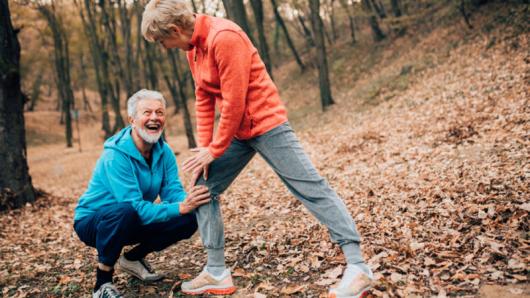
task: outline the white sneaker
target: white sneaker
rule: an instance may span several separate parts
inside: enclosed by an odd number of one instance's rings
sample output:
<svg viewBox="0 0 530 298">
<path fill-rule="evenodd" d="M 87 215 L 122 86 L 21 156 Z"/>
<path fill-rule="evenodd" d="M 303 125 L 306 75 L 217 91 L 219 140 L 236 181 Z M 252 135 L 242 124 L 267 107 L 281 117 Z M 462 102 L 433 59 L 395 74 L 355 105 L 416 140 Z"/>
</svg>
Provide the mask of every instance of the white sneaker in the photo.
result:
<svg viewBox="0 0 530 298">
<path fill-rule="evenodd" d="M 368 295 L 368 290 L 372 287 L 374 283 L 374 279 L 372 271 L 365 265 L 368 270 L 368 274 L 364 271 L 362 267 L 357 265 L 347 265 L 342 278 L 338 285 L 330 289 L 328 297 L 331 298 L 362 298 Z"/>
<path fill-rule="evenodd" d="M 234 293 L 237 289 L 234 285 L 232 279 L 231 274 L 229 269 L 225 269 L 220 277 L 215 277 L 208 272 L 207 273 L 206 266 L 201 273 L 197 277 L 190 281 L 182 283 L 181 288 L 182 293 L 189 295 L 214 294 L 212 295 L 229 295 Z"/>
<path fill-rule="evenodd" d="M 104 284 L 97 290 L 99 291 L 94 292 L 92 297 L 95 298 L 121 298 L 122 296 L 118 290 L 116 288 L 111 282 L 108 282 Z"/>
<path fill-rule="evenodd" d="M 163 278 L 164 276 L 155 272 L 147 262 L 143 258 L 137 261 L 133 261 L 127 260 L 123 255 L 119 257 L 118 264 L 120 269 L 134 276 L 143 281 L 150 282 L 159 280 Z"/>
</svg>

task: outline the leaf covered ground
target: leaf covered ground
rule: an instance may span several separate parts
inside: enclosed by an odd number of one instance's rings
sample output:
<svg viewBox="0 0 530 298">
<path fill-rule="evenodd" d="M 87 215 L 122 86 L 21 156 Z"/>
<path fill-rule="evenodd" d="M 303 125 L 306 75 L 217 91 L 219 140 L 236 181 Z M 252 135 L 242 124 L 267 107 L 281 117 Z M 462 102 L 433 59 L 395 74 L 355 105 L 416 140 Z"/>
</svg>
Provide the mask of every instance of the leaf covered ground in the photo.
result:
<svg viewBox="0 0 530 298">
<path fill-rule="evenodd" d="M 486 284 L 509 285 L 506 295 L 528 295 L 529 232 L 528 215 L 530 208 L 530 100 L 529 87 L 530 75 L 529 34 L 507 25 L 495 27 L 488 33 L 467 33 L 462 24 L 454 24 L 425 37 L 412 49 L 398 58 L 382 54 L 380 63 L 348 88 L 343 86 L 336 96 L 337 104 L 325 113 L 312 114 L 294 124 L 301 142 L 320 172 L 340 194 L 350 210 L 363 237 L 363 253 L 376 273 L 378 284 L 371 294 L 377 297 L 450 296 L 475 296 Z M 344 260 L 338 247 L 330 242 L 326 231 L 286 189 L 259 156 L 245 170 L 222 198 L 227 244 L 227 263 L 231 266 L 240 297 L 288 296 L 317 297 L 325 295 L 326 288 L 338 280 Z M 87 146 L 82 153 L 56 145 L 28 148 L 30 166 L 35 185 L 49 194 L 23 209 L 0 214 L 0 291 L 5 297 L 60 296 L 88 296 L 94 283 L 95 250 L 84 246 L 73 232 L 72 217 L 77 198 L 84 191 L 101 146 Z M 200 239 L 196 236 L 148 258 L 156 268 L 167 273 L 167 278 L 160 283 L 143 284 L 118 271 L 116 277 L 117 286 L 129 297 L 156 297 L 179 296 L 178 291 L 170 292 L 174 283 L 192 277 L 201 270 L 205 260 Z M 373 102 L 353 104 L 356 95 L 384 74 L 396 80 L 407 74 L 406 89 L 379 88 Z M 177 156 L 179 163 L 189 156 L 183 137 L 169 137 L 172 148 L 182 153 Z M 528 13 L 528 7 L 503 11 L 510 17 Z M 443 43 L 452 43 L 450 51 L 441 52 Z M 317 89 L 311 88 L 312 95 L 305 97 L 316 101 Z M 498 21 L 494 14 L 484 16 L 485 21 Z M 426 58 L 431 57 L 428 67 L 422 67 Z"/>
</svg>

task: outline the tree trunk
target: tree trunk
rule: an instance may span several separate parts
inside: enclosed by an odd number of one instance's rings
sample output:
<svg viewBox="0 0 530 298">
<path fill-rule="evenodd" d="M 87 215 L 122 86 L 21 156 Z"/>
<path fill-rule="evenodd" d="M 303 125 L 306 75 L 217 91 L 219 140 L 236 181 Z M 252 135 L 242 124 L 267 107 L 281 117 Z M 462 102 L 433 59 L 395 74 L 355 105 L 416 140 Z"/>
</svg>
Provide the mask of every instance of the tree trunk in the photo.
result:
<svg viewBox="0 0 530 298">
<path fill-rule="evenodd" d="M 265 34 L 263 23 L 264 16 L 263 15 L 263 7 L 262 0 L 250 0 L 251 4 L 255 18 L 258 35 L 260 54 L 261 58 L 262 58 L 268 72 L 272 79 L 272 66 L 271 59 L 269 55 L 269 50 Z"/>
<path fill-rule="evenodd" d="M 373 41 L 377 42 L 382 40 L 387 37 L 385 35 L 381 29 L 377 20 L 377 18 L 375 15 L 375 9 L 372 4 L 371 0 L 362 0 L 363 6 L 366 12 L 369 13 L 368 22 L 369 22 L 372 33 Z"/>
<path fill-rule="evenodd" d="M 329 12 L 330 14 L 330 21 L 332 33 L 332 38 L 334 43 L 337 40 L 338 36 L 336 28 L 334 10 L 334 6 L 335 0 L 331 0 L 329 4 L 330 6 Z"/>
<path fill-rule="evenodd" d="M 133 58 L 133 50 L 131 34 L 132 29 L 131 14 L 127 7 L 126 2 L 122 0 L 118 0 L 119 9 L 120 15 L 120 20 L 123 46 L 125 49 L 125 63 L 124 68 L 125 78 L 124 82 L 128 82 L 131 94 L 127 94 L 127 99 L 135 92 L 139 89 L 139 86 L 135 84 L 135 80 L 133 80 L 133 74 L 137 73 L 136 68 L 135 61 Z"/>
<path fill-rule="evenodd" d="M 351 11 L 349 5 L 346 0 L 339 0 L 339 2 L 344 11 L 346 11 L 349 20 L 350 32 L 351 44 L 353 47 L 356 43 L 355 29 L 355 25 L 354 14 L 352 10 Z"/>
<path fill-rule="evenodd" d="M 382 3 L 377 0 L 366 0 L 371 3 L 370 4 L 374 12 L 382 19 L 386 18 L 386 12 L 384 7 Z"/>
<path fill-rule="evenodd" d="M 168 48 L 167 53 L 169 58 L 172 71 L 177 83 L 179 92 L 178 97 L 180 100 L 180 105 L 182 109 L 182 113 L 183 121 L 188 142 L 188 147 L 193 148 L 197 147 L 193 132 L 193 127 L 187 103 L 185 91 L 185 80 L 181 77 L 177 62 L 179 58 L 174 55 L 178 55 L 178 53 Z"/>
<path fill-rule="evenodd" d="M 305 70 L 305 66 L 302 61 L 292 41 L 286 26 L 278 10 L 277 3 L 276 5 L 276 0 L 271 0 L 271 3 L 273 7 L 273 11 L 277 22 L 281 28 L 283 32 L 286 39 L 288 45 L 294 57 L 302 72 Z"/>
<path fill-rule="evenodd" d="M 68 39 L 66 33 L 60 20 L 55 11 L 54 2 L 52 2 L 48 5 L 39 5 L 38 8 L 39 12 L 45 17 L 52 32 L 54 43 L 54 55 L 55 69 L 57 76 L 57 87 L 62 103 L 62 114 L 65 118 L 65 134 L 67 147 L 73 147 L 72 140 L 73 137 L 71 115 L 71 108 L 74 101 L 70 73 L 70 63 Z"/>
<path fill-rule="evenodd" d="M 21 91 L 20 60 L 20 46 L 14 29 L 11 22 L 8 0 L 0 0 L 0 40 L 2 44 L 0 48 L 0 165 L 0 211 L 9 208 L 20 208 L 28 202 L 34 202 L 36 198 L 31 179 L 28 169 L 23 108 L 24 104 Z"/>
<path fill-rule="evenodd" d="M 134 92 L 132 88 L 131 78 L 128 77 L 125 72 L 123 67 L 117 43 L 116 30 L 116 24 L 115 11 L 113 7 L 107 8 L 105 0 L 98 1 L 101 10 L 103 26 L 107 35 L 107 53 L 110 53 L 111 66 L 115 77 L 109 81 L 111 93 L 111 101 L 115 116 L 115 122 L 112 130 L 115 132 L 124 127 L 124 122 L 121 113 L 120 104 L 121 86 L 120 81 L 124 85 L 127 97 L 131 96 Z"/>
<path fill-rule="evenodd" d="M 402 14 L 400 6 L 399 0 L 391 0 L 391 6 L 393 14 L 396 17 L 400 17 Z"/>
<path fill-rule="evenodd" d="M 322 21 L 319 14 L 320 8 L 319 0 L 309 0 L 309 3 L 311 11 L 311 22 L 315 39 L 316 46 L 317 52 L 317 57 L 319 72 L 319 84 L 320 88 L 321 102 L 323 110 L 334 103 L 332 98 L 329 77 L 325 45 L 323 30 L 323 26 Z"/>
<path fill-rule="evenodd" d="M 107 56 L 104 51 L 103 45 L 100 39 L 96 25 L 98 24 L 95 13 L 96 13 L 95 7 L 90 0 L 84 0 L 84 4 L 86 12 L 86 17 L 80 4 L 79 6 L 79 11 L 85 32 L 88 38 L 90 50 L 94 66 L 94 69 L 99 95 L 100 93 L 101 105 L 102 129 L 105 134 L 105 138 L 111 137 L 112 133 L 110 125 L 110 118 L 108 112 L 108 101 L 110 94 L 107 61 Z"/>
<path fill-rule="evenodd" d="M 30 104 L 28 108 L 28 111 L 34 111 L 36 103 L 40 95 L 41 86 L 44 73 L 43 69 L 41 69 L 38 74 L 33 84 L 30 99 Z"/>
<path fill-rule="evenodd" d="M 83 104 L 83 109 L 86 111 L 93 112 L 93 110 L 87 97 L 86 92 L 86 85 L 88 78 L 88 76 L 86 72 L 86 65 L 84 55 L 82 51 L 79 58 L 81 67 L 80 72 L 79 83 L 81 88 Z"/>
<path fill-rule="evenodd" d="M 246 33 L 253 44 L 256 44 L 251 29 L 249 25 L 243 0 L 223 0 L 223 4 L 227 13 L 228 17 L 233 21 L 237 23 Z"/>
<path fill-rule="evenodd" d="M 300 13 L 299 15 L 298 13 L 297 18 L 302 28 L 304 37 L 306 41 L 308 48 L 311 48 L 315 46 L 315 43 L 311 32 L 305 23 L 305 19 Z"/>
</svg>

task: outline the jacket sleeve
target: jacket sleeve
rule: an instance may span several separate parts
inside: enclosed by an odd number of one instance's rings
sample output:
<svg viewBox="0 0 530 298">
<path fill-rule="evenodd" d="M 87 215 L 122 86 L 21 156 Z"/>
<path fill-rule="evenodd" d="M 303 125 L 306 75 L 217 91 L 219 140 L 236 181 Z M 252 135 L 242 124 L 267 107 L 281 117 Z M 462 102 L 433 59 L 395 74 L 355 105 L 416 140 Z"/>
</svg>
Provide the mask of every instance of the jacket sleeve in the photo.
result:
<svg viewBox="0 0 530 298">
<path fill-rule="evenodd" d="M 178 175 L 178 169 L 176 159 L 172 151 L 168 145 L 164 145 L 164 160 L 163 158 L 164 166 L 164 178 L 162 182 L 162 186 L 160 192 L 160 197 L 163 202 L 171 203 L 180 202 L 184 201 L 187 195 L 183 187 Z"/>
<path fill-rule="evenodd" d="M 223 101 L 223 107 L 220 113 L 220 118 L 217 130 L 212 142 L 209 146 L 209 152 L 216 158 L 222 155 L 230 145 L 231 141 L 238 130 L 244 115 L 251 68 L 251 61 L 252 51 L 251 44 L 238 32 L 229 30 L 225 30 L 218 33 L 212 44 L 212 48 L 216 63 L 218 68 L 221 88 L 221 94 Z"/>
<path fill-rule="evenodd" d="M 215 116 L 215 101 L 204 91 L 197 84 L 195 93 L 196 95 L 196 100 L 195 104 L 196 108 L 196 117 L 197 129 L 198 143 L 200 147 L 207 147 L 211 144 L 213 136 Z"/>
<path fill-rule="evenodd" d="M 179 203 L 168 203 L 156 204 L 152 202 L 144 200 L 138 183 L 138 179 L 134 173 L 133 166 L 129 158 L 122 153 L 114 152 L 108 159 L 103 162 L 104 172 L 106 176 L 109 189 L 118 202 L 123 202 L 130 203 L 137 212 L 141 221 L 144 225 L 157 222 L 164 222 L 179 215 Z"/>
</svg>

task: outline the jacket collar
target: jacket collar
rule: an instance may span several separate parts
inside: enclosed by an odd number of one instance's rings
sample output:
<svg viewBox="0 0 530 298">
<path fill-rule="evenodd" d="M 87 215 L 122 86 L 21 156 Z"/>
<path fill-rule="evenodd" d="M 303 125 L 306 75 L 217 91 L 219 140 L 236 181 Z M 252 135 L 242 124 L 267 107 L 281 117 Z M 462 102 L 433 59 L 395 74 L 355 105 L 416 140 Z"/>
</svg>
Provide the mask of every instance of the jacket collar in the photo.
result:
<svg viewBox="0 0 530 298">
<path fill-rule="evenodd" d="M 205 51 L 207 47 L 206 40 L 208 36 L 210 29 L 211 19 L 209 16 L 201 14 L 196 14 L 196 18 L 195 22 L 194 29 L 190 43 L 195 47 L 197 47 Z"/>
</svg>

